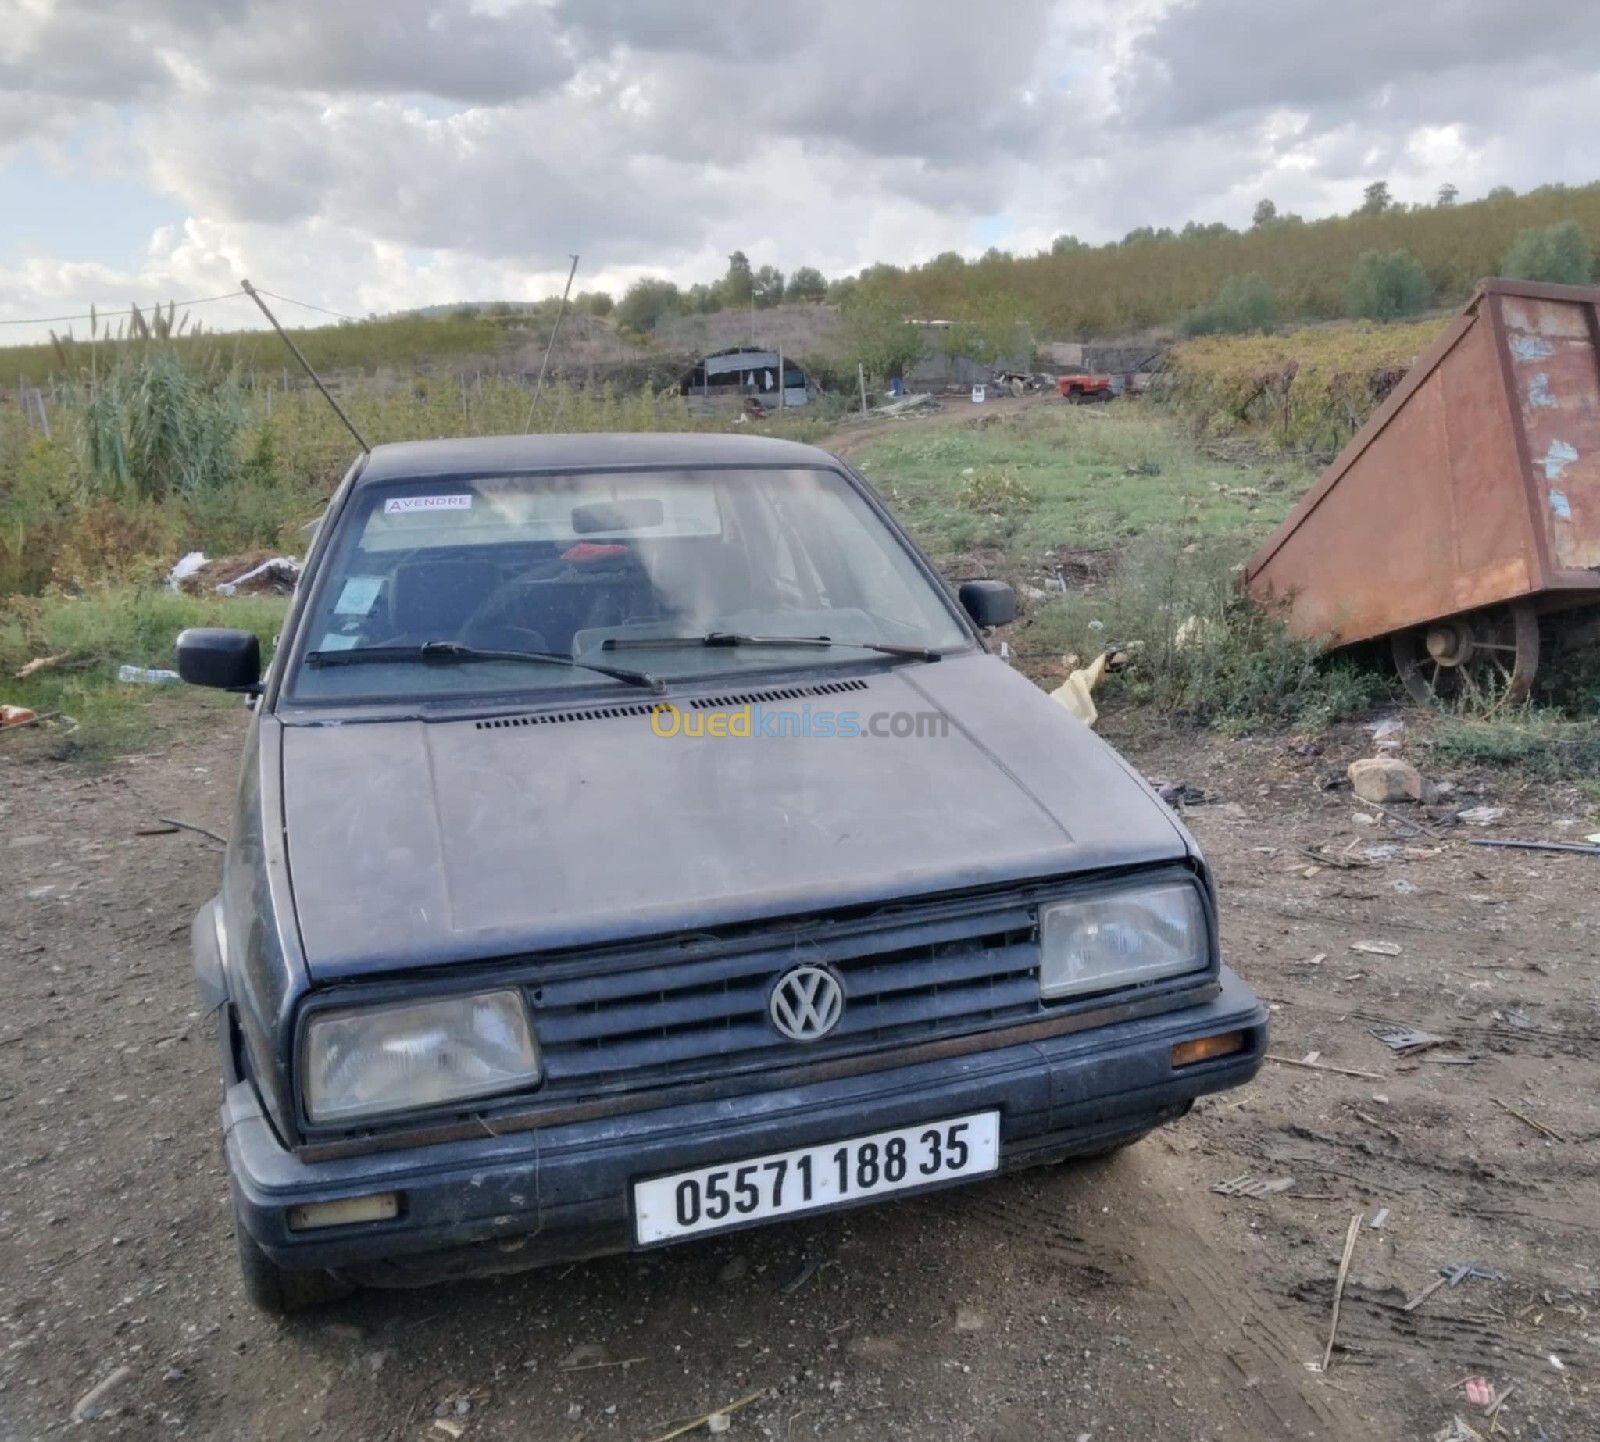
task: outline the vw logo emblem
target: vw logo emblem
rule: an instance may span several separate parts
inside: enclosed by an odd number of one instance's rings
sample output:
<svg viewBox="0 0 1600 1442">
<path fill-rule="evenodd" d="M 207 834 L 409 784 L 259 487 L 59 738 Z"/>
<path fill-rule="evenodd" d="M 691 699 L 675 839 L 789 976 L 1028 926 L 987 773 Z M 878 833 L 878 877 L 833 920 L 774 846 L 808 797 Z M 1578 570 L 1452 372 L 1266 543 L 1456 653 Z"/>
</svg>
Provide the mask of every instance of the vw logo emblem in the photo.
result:
<svg viewBox="0 0 1600 1442">
<path fill-rule="evenodd" d="M 769 1000 L 769 1014 L 778 1032 L 792 1040 L 806 1042 L 818 1040 L 833 1030 L 842 1015 L 844 1004 L 843 988 L 837 977 L 829 970 L 817 965 L 803 964 L 794 967 L 782 974 L 774 987 Z"/>
</svg>

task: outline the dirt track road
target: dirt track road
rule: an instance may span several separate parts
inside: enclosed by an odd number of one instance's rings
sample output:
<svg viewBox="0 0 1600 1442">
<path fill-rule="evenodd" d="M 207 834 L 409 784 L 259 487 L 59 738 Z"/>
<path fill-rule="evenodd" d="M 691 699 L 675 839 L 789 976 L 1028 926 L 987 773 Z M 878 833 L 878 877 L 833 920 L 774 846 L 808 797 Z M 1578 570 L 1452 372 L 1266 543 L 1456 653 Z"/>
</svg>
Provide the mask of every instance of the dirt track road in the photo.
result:
<svg viewBox="0 0 1600 1442">
<path fill-rule="evenodd" d="M 1373 1074 L 1378 1080 L 1269 1065 L 1261 1078 L 1112 1161 L 1009 1176 L 971 1189 L 651 1254 L 466 1286 L 364 1296 L 285 1327 L 254 1315 L 238 1292 L 215 1116 L 218 1085 L 210 1035 L 195 1015 L 185 929 L 218 877 L 219 850 L 194 832 L 139 836 L 166 815 L 225 830 L 242 726 L 232 717 L 197 739 L 175 729 L 160 752 L 87 773 L 8 742 L 0 772 L 0 1437 L 446 1439 L 437 1410 L 468 1439 L 651 1439 L 712 1408 L 761 1394 L 733 1418 L 733 1439 L 1329 1439 L 1429 1439 L 1456 1414 L 1489 1432 L 1459 1387 L 1471 1375 L 1512 1391 L 1499 1417 L 1506 1436 L 1562 1442 L 1600 1437 L 1600 962 L 1600 864 L 1589 858 L 1487 853 L 1425 837 L 1369 868 L 1316 870 L 1295 847 L 1403 845 L 1386 824 L 1360 825 L 1348 794 L 1316 788 L 1366 741 L 1360 730 L 1306 757 L 1277 742 L 1156 742 L 1128 747 L 1147 772 L 1209 788 L 1221 799 L 1189 814 L 1221 877 L 1228 955 L 1275 1009 L 1275 1052 Z M 1521 835 L 1577 835 L 1600 828 L 1593 805 L 1560 790 L 1498 794 Z M 1331 1372 L 1309 1370 L 1326 1343 L 1334 1276 L 1350 1218 L 1383 1209 L 1383 1229 L 1359 1232 Z M 1367 1027 L 1402 1021 L 1452 1038 L 1450 1047 L 1396 1059 Z M 1212 1193 L 1213 1182 L 1248 1172 L 1295 1182 L 1261 1201 Z M 1446 1264 L 1471 1260 L 1505 1280 L 1468 1279 L 1404 1311 Z M 101 1420 L 70 1424 L 74 1400 L 122 1366 Z M 1351 950 L 1371 940 L 1397 943 L 1399 957 Z"/>
</svg>

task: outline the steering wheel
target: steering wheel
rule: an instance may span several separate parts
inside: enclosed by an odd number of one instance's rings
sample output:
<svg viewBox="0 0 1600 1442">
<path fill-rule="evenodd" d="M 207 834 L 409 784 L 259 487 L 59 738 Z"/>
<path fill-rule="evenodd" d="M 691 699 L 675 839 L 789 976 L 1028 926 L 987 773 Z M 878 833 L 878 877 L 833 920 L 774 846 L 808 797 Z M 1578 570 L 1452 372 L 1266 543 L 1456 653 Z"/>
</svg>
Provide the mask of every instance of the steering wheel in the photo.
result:
<svg viewBox="0 0 1600 1442">
<path fill-rule="evenodd" d="M 549 653 L 551 649 L 546 636 L 535 628 L 507 618 L 506 613 L 517 596 L 526 590 L 526 582 L 522 577 L 498 586 L 462 624 L 458 638 L 462 644 L 485 649 L 509 649 Z"/>
</svg>

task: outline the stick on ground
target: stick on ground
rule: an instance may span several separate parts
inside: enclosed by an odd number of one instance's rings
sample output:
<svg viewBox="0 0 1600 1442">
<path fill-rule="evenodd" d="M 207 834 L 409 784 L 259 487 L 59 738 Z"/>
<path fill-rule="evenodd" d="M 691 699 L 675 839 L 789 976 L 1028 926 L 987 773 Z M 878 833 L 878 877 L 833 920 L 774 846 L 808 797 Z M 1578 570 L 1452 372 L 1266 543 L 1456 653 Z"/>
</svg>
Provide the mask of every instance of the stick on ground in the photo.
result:
<svg viewBox="0 0 1600 1442">
<path fill-rule="evenodd" d="M 1383 1075 L 1316 1062 L 1309 1062 L 1267 1053 L 1264 1060 L 1287 1066 L 1342 1075 L 1366 1080 L 1381 1081 L 1386 1079 Z"/>
<path fill-rule="evenodd" d="M 1491 1097 L 1493 1103 L 1512 1116 L 1537 1132 L 1557 1142 L 1564 1143 L 1565 1139 L 1563 1135 L 1512 1107 L 1500 1099 Z"/>
<path fill-rule="evenodd" d="M 730 1414 L 758 1400 L 765 1395 L 765 1391 L 757 1391 L 735 1402 L 706 1413 L 655 1438 L 652 1442 L 668 1442 L 707 1424 L 713 1416 Z"/>
<path fill-rule="evenodd" d="M 1329 1334 L 1322 1362 L 1321 1369 L 1325 1374 L 1330 1365 L 1338 1328 L 1342 1298 L 1363 1215 L 1359 1213 L 1352 1217 L 1348 1230 L 1342 1257 L 1335 1284 L 1332 1315 Z"/>
<path fill-rule="evenodd" d="M 202 835 L 223 845 L 227 846 L 227 838 L 201 826 L 174 818 L 166 817 L 161 817 L 157 819 L 165 824 Z"/>
</svg>

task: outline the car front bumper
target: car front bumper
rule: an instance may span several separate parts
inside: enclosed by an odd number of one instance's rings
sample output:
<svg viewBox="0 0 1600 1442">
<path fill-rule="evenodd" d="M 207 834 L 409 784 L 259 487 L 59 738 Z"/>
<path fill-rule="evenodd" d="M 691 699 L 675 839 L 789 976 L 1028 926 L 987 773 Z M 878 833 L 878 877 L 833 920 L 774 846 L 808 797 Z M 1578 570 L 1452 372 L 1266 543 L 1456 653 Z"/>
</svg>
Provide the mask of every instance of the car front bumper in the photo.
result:
<svg viewBox="0 0 1600 1442">
<path fill-rule="evenodd" d="M 280 1144 L 247 1080 L 228 1087 L 222 1111 L 226 1153 L 239 1220 L 274 1263 L 286 1269 L 328 1269 L 368 1285 L 404 1285 L 573 1260 L 632 1249 L 632 1183 L 649 1177 L 991 1109 L 1001 1112 L 1001 1166 L 1009 1168 L 1100 1150 L 1182 1115 L 1198 1096 L 1245 1083 L 1259 1069 L 1267 1046 L 1267 1014 L 1244 983 L 1224 967 L 1220 994 L 1202 1005 L 1036 1041 L 776 1091 L 761 1091 L 512 1133 L 308 1162 Z M 387 1192 L 400 1193 L 399 1215 L 389 1220 L 293 1231 L 287 1222 L 291 1207 Z M 1176 1044 L 1236 1030 L 1246 1034 L 1242 1051 L 1176 1069 L 1170 1056 Z"/>
</svg>

